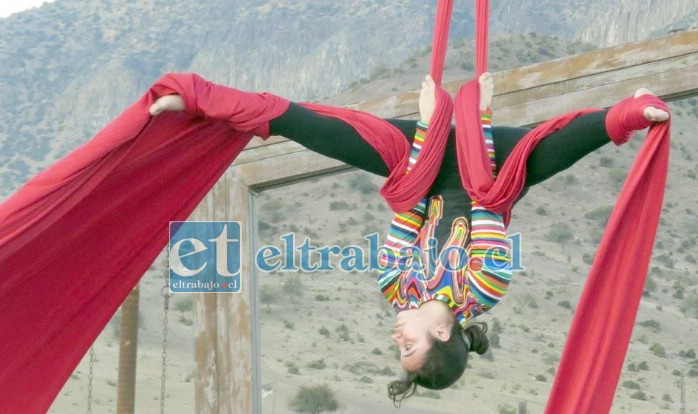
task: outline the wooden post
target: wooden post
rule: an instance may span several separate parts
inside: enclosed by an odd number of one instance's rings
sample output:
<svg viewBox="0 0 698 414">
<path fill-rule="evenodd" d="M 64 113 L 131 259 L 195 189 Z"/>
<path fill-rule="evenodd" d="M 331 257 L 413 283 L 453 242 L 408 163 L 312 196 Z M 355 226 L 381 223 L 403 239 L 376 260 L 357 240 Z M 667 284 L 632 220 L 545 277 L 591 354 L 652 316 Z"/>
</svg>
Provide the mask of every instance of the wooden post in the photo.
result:
<svg viewBox="0 0 698 414">
<path fill-rule="evenodd" d="M 137 286 L 131 291 L 122 305 L 121 310 L 120 339 L 119 359 L 117 393 L 117 414 L 134 414 L 138 339 L 139 317 L 139 285 L 135 285 Z"/>
<path fill-rule="evenodd" d="M 244 259 L 250 257 L 250 224 L 254 221 L 250 215 L 250 194 L 248 186 L 229 170 L 222 177 L 198 208 L 191 220 L 202 221 L 241 221 L 241 289 L 239 293 L 194 293 L 195 357 L 196 361 L 195 408 L 196 413 L 253 413 L 258 403 L 256 360 L 253 330 L 254 323 L 252 299 L 256 296 L 250 263 Z"/>
</svg>

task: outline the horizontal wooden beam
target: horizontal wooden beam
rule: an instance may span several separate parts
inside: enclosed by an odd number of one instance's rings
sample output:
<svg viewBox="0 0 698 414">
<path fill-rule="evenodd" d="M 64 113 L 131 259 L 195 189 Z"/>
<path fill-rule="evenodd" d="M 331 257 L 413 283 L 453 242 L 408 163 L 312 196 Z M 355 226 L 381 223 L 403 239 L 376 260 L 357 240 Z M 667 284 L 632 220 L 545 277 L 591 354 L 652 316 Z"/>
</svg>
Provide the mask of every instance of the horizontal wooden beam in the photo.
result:
<svg viewBox="0 0 698 414">
<path fill-rule="evenodd" d="M 286 184 L 316 175 L 350 169 L 351 167 L 339 161 L 318 154 L 306 149 L 289 153 L 265 158 L 256 161 L 232 166 L 233 174 L 237 176 L 248 186 L 256 190 L 261 190 L 265 188 Z"/>
<path fill-rule="evenodd" d="M 497 86 L 501 95 L 545 85 L 553 84 L 601 74 L 617 74 L 630 68 L 640 68 L 640 72 L 648 71 L 647 67 L 655 66 L 663 61 L 698 54 L 698 29 L 674 34 L 665 37 L 625 44 L 597 50 L 582 54 L 535 64 L 503 72 L 504 77 Z"/>
<path fill-rule="evenodd" d="M 698 29 L 674 34 L 662 38 L 616 46 L 500 72 L 494 73 L 495 95 L 493 106 L 498 123 L 510 125 L 531 125 L 565 112 L 554 105 L 538 112 L 535 117 L 527 118 L 516 112 L 510 114 L 506 109 L 511 106 L 526 104 L 538 105 L 536 101 L 556 97 L 559 102 L 566 101 L 566 106 L 576 109 L 593 106 L 608 106 L 632 93 L 634 85 L 645 81 L 643 85 L 662 97 L 672 99 L 698 94 L 698 73 L 695 69 L 698 61 Z M 416 117 L 418 91 L 412 91 L 384 98 L 363 102 L 351 107 L 385 117 Z M 454 94 L 467 78 L 443 84 L 446 90 Z M 662 72 L 671 76 L 661 76 Z"/>
<path fill-rule="evenodd" d="M 698 30 L 676 33 L 662 38 L 617 46 L 501 72 L 494 73 L 496 93 L 493 104 L 496 125 L 532 125 L 566 112 L 589 107 L 606 107 L 630 95 L 639 87 L 646 87 L 665 99 L 677 99 L 698 94 Z M 235 162 L 237 172 L 249 187 L 263 187 L 292 181 L 317 174 L 349 168 L 341 163 L 311 152 L 297 144 L 280 137 L 271 137 L 266 142 L 255 138 Z M 415 117 L 418 106 L 418 92 L 410 91 L 379 99 L 360 103 L 350 107 L 384 117 L 406 118 Z M 465 80 L 445 83 L 444 88 L 453 94 Z"/>
</svg>

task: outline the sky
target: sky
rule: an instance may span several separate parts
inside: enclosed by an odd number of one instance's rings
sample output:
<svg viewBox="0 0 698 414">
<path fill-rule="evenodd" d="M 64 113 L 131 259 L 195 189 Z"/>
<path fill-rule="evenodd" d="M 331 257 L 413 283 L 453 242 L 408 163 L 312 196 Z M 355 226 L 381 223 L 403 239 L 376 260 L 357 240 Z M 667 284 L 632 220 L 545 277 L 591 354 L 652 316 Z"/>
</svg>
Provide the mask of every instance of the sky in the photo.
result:
<svg viewBox="0 0 698 414">
<path fill-rule="evenodd" d="M 25 10 L 30 8 L 35 7 L 41 6 L 44 2 L 50 2 L 55 0 L 2 0 L 0 3 L 0 18 L 6 17 L 13 13 Z"/>
</svg>

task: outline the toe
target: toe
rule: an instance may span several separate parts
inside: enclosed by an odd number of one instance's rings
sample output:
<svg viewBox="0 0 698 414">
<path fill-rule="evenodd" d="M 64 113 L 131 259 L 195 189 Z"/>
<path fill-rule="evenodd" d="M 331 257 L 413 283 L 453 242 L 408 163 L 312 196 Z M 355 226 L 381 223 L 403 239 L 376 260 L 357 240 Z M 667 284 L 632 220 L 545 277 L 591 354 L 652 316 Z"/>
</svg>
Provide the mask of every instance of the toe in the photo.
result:
<svg viewBox="0 0 698 414">
<path fill-rule="evenodd" d="M 653 122 L 661 122 L 665 121 L 669 119 L 669 113 L 665 111 L 655 107 L 650 106 L 645 108 L 643 112 L 646 120 Z"/>
<path fill-rule="evenodd" d="M 635 92 L 634 97 L 636 98 L 643 95 L 653 95 L 652 92 L 645 88 L 640 88 Z"/>
</svg>

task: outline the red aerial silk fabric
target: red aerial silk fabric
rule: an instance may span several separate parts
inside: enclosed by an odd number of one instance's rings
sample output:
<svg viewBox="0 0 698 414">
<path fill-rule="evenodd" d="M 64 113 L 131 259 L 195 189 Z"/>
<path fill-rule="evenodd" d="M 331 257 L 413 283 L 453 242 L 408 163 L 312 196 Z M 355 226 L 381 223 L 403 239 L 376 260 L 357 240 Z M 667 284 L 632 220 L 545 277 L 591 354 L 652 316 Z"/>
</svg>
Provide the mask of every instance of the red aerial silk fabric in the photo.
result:
<svg viewBox="0 0 698 414">
<path fill-rule="evenodd" d="M 91 344 L 167 242 L 169 220 L 185 220 L 254 134 L 264 135 L 266 122 L 284 112 L 289 102 L 271 95 L 246 94 L 243 99 L 235 95 L 216 93 L 219 88 L 191 74 L 164 77 L 138 101 L 96 135 L 92 140 L 32 179 L 0 206 L 0 366 L 0 413 L 41 413 L 46 411 Z M 149 117 L 148 108 L 157 96 L 179 92 L 185 99 L 189 113 L 166 113 L 156 117 Z"/>
<path fill-rule="evenodd" d="M 353 126 L 366 142 L 370 144 L 379 154 L 390 170 L 390 174 L 379 192 L 395 212 L 408 211 L 426 196 L 438 173 L 446 146 L 452 110 L 452 105 L 449 94 L 437 86 L 436 92 L 437 104 L 420 156 L 420 162 L 413 168 L 410 180 L 405 173 L 409 159 L 410 145 L 400 130 L 382 119 L 369 114 L 349 109 L 308 103 L 302 105 L 320 114 L 339 118 Z"/>
<path fill-rule="evenodd" d="M 456 149 L 462 184 L 471 199 L 476 200 L 483 206 L 493 211 L 502 213 L 506 224 L 508 224 L 511 216 L 511 209 L 524 187 L 526 176 L 526 164 L 528 157 L 540 141 L 552 133 L 560 129 L 579 116 L 595 111 L 596 109 L 580 110 L 559 116 L 543 123 L 526 134 L 515 147 L 498 173 L 496 181 L 493 177 L 491 164 L 486 149 L 479 118 L 479 93 L 477 81 L 469 81 L 457 93 L 455 103 L 456 133 Z"/>
<path fill-rule="evenodd" d="M 487 67 L 488 48 L 489 10 L 489 0 L 476 0 L 476 9 L 475 30 L 476 44 L 475 53 L 476 51 L 475 61 L 476 77 L 478 77 L 485 72 Z"/>
<path fill-rule="evenodd" d="M 441 85 L 445 61 L 445 57 L 447 46 L 453 4 L 453 0 L 439 0 L 437 6 L 435 21 L 435 26 L 432 47 L 432 51 L 430 69 L 430 74 L 437 85 Z"/>
<path fill-rule="evenodd" d="M 651 125 L 648 135 L 633 164 L 615 205 L 600 244 L 576 310 L 546 409 L 548 414 L 605 413 L 610 411 L 641 298 L 661 212 L 668 168 L 670 141 L 669 137 L 670 125 L 666 123 Z M 666 109 L 664 103 L 652 98 L 627 101 L 613 108 L 607 116 L 607 129 L 617 143 L 629 138 L 628 130 L 637 129 L 644 120 L 641 116 L 643 106 L 651 105 Z M 633 122 L 622 118 L 626 116 L 633 117 Z M 603 304 L 603 310 L 599 311 L 598 304 Z M 618 127 L 627 126 L 618 133 Z"/>
<path fill-rule="evenodd" d="M 203 197 L 254 135 L 268 137 L 268 122 L 288 109 L 288 101 L 269 94 L 246 93 L 210 83 L 193 74 L 171 74 L 162 78 L 140 99 L 84 145 L 33 178 L 0 206 L 0 338 L 0 388 L 0 412 L 44 413 L 88 348 L 167 242 L 169 221 L 186 219 Z M 341 118 L 352 125 L 379 154 L 392 172 L 382 191 L 393 198 L 393 207 L 409 209 L 426 194 L 438 171 L 444 149 L 435 145 L 431 147 L 432 171 L 425 171 L 418 186 L 412 185 L 406 192 L 395 175 L 404 176 L 410 145 L 400 131 L 380 118 L 348 109 L 304 104 L 319 113 Z M 174 93 L 181 95 L 186 103 L 186 112 L 166 112 L 154 118 L 147 110 L 157 97 Z"/>
<path fill-rule="evenodd" d="M 609 412 L 611 406 L 642 294 L 660 215 L 667 173 L 669 148 L 669 122 L 653 125 L 631 169 L 614 208 L 577 307 L 546 410 L 549 414 L 593 414 Z M 463 184 L 470 197 L 489 209 L 504 213 L 507 223 L 510 216 L 511 207 L 524 187 L 527 157 L 541 139 L 570 122 L 578 116 L 593 110 L 583 110 L 560 116 L 535 128 L 518 143 L 499 172 L 496 181 L 492 179 L 491 170 L 477 126 L 477 109 L 470 108 L 470 115 L 464 113 L 473 101 L 477 86 L 471 83 L 462 89 L 456 99 L 457 140 L 458 160 Z M 648 127 L 641 112 L 647 105 L 669 110 L 662 101 L 651 95 L 625 101 L 613 107 L 607 116 L 606 128 L 613 141 L 619 144 L 628 140 L 630 131 Z M 603 313 L 598 311 L 598 303 L 604 303 Z"/>
<path fill-rule="evenodd" d="M 648 136 L 631 169 L 608 223 L 577 307 L 546 409 L 548 414 L 596 414 L 610 411 L 641 298 L 661 212 L 668 166 L 670 126 L 667 122 L 651 126 Z M 481 127 L 479 115 L 479 88 L 476 81 L 470 81 L 459 90 L 455 102 L 457 154 L 462 183 L 471 198 L 487 208 L 503 213 L 508 224 L 512 205 L 524 187 L 527 157 L 541 139 L 590 110 L 584 110 L 564 115 L 547 122 L 534 129 L 519 142 L 494 181 Z M 625 100 L 610 110 L 606 119 L 606 129 L 613 141 L 618 145 L 628 140 L 632 131 L 646 128 L 650 124 L 644 119 L 643 109 L 650 105 L 668 110 L 662 101 L 652 95 Z M 488 0 L 477 0 L 476 65 L 478 75 L 486 69 L 486 57 Z M 599 312 L 598 303 L 603 303 L 603 311 Z"/>
</svg>

